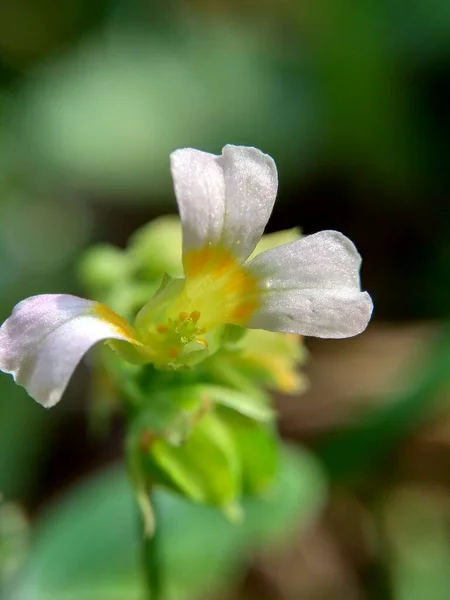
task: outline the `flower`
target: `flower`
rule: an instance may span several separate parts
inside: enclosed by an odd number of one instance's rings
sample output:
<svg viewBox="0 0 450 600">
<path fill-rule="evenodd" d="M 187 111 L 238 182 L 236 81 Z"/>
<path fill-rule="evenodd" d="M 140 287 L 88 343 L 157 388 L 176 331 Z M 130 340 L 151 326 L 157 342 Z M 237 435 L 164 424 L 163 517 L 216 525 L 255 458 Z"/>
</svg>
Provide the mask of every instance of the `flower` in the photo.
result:
<svg viewBox="0 0 450 600">
<path fill-rule="evenodd" d="M 189 148 L 175 151 L 171 156 L 171 168 L 182 225 L 183 242 L 182 257 L 184 277 L 172 279 L 167 275 L 158 291 L 137 315 L 134 326 L 103 304 L 69 295 L 42 295 L 29 298 L 19 303 L 0 329 L 0 370 L 9 373 L 43 406 L 50 407 L 58 402 L 77 364 L 88 349 L 99 341 L 105 340 L 128 361 L 140 364 L 153 363 L 161 367 L 178 368 L 195 364 L 217 348 L 219 335 L 224 325 L 233 324 L 248 328 L 329 338 L 342 338 L 357 335 L 365 329 L 372 313 L 372 302 L 369 295 L 360 289 L 359 271 L 361 259 L 353 243 L 338 231 L 323 231 L 265 251 L 248 261 L 261 237 L 274 205 L 277 189 L 277 172 L 273 158 L 254 148 L 227 145 L 219 156 Z"/>
</svg>

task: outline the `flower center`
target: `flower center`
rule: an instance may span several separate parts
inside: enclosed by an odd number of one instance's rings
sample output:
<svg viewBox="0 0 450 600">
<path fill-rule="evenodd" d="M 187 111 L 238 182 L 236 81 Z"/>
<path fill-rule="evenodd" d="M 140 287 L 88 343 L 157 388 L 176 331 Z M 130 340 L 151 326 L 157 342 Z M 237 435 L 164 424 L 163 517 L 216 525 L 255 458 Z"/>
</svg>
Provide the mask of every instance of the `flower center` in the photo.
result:
<svg viewBox="0 0 450 600">
<path fill-rule="evenodd" d="M 201 326 L 207 330 L 218 325 L 228 323 L 245 326 L 253 312 L 258 308 L 260 292 L 258 282 L 234 256 L 229 250 L 220 246 L 207 245 L 200 249 L 191 251 L 184 255 L 184 265 L 186 280 L 184 289 L 175 307 L 175 311 L 197 312 L 201 313 Z"/>
<path fill-rule="evenodd" d="M 135 325 L 143 344 L 150 349 L 153 363 L 173 368 L 192 365 L 205 358 L 208 353 L 215 351 L 221 326 L 227 324 L 246 325 L 253 312 L 259 306 L 260 294 L 258 282 L 232 254 L 229 250 L 215 246 L 209 245 L 200 249 L 189 252 L 184 256 L 185 279 L 169 280 L 155 295 L 137 315 Z"/>
<path fill-rule="evenodd" d="M 193 342 L 199 345 L 199 349 L 206 349 L 208 345 L 207 341 L 200 336 L 206 331 L 202 328 L 198 327 L 197 323 L 201 315 L 198 311 L 194 311 L 189 314 L 185 312 L 181 312 L 176 319 L 169 318 L 167 322 L 157 326 L 156 330 L 162 337 L 162 342 L 167 352 L 169 358 L 176 359 L 185 347 Z"/>
</svg>

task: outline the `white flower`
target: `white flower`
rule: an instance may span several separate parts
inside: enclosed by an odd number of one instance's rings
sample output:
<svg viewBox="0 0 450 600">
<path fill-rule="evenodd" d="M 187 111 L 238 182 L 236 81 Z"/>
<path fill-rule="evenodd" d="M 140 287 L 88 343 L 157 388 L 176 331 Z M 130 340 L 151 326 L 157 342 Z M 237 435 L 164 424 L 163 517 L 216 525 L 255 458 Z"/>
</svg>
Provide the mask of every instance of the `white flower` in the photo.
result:
<svg viewBox="0 0 450 600">
<path fill-rule="evenodd" d="M 352 242 L 339 232 L 324 231 L 266 251 L 247 261 L 261 237 L 274 205 L 277 189 L 277 172 L 273 159 L 255 148 L 226 146 L 219 156 L 192 149 L 177 150 L 171 156 L 171 167 L 182 224 L 184 278 L 173 280 L 141 310 L 133 327 L 117 314 L 99 303 L 66 295 L 45 295 L 32 297 L 19 303 L 0 329 L 0 369 L 12 375 L 42 405 L 48 407 L 58 402 L 72 373 L 83 355 L 90 347 L 101 340 L 112 339 L 125 358 L 134 362 L 151 362 L 174 367 L 192 362 L 192 356 L 202 356 L 208 346 L 208 336 L 221 325 L 229 323 L 251 328 L 329 338 L 341 338 L 357 335 L 365 329 L 372 313 L 372 303 L 369 295 L 360 289 L 359 271 L 361 259 Z"/>
</svg>

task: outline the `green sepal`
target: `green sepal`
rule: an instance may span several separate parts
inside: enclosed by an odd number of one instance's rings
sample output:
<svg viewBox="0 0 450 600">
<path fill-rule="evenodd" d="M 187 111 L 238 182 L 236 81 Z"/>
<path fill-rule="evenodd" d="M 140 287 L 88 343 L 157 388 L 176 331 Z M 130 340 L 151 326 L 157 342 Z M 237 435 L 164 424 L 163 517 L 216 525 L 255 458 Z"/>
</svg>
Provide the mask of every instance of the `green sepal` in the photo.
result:
<svg viewBox="0 0 450 600">
<path fill-rule="evenodd" d="M 209 376 L 214 382 L 227 388 L 234 389 L 254 398 L 259 398 L 261 403 L 270 404 L 270 397 L 261 387 L 260 383 L 249 370 L 241 368 L 239 352 L 234 351 L 230 352 L 225 349 L 218 351 L 216 354 L 207 359 L 203 365 Z"/>
<path fill-rule="evenodd" d="M 219 385 L 200 385 L 203 397 L 214 403 L 227 407 L 249 418 L 257 421 L 266 422 L 270 421 L 274 419 L 274 412 L 266 401 L 266 397 L 260 394 L 253 394 L 253 395 Z"/>
<path fill-rule="evenodd" d="M 267 424 L 257 422 L 231 410 L 223 409 L 220 412 L 220 417 L 227 426 L 234 440 L 237 450 L 241 467 L 243 491 L 246 494 L 259 496 L 270 491 L 274 484 L 279 466 L 279 440 L 275 428 Z"/>
<path fill-rule="evenodd" d="M 180 445 L 186 441 L 200 416 L 209 409 L 211 405 L 207 403 L 200 386 L 193 386 L 175 387 L 157 390 L 153 388 L 144 391 L 135 380 L 129 380 L 124 388 L 125 393 L 134 400 L 135 405 L 139 401 L 137 417 L 132 422 L 131 430 L 136 433 L 148 433 L 150 439 L 163 438 L 173 445 Z"/>
<path fill-rule="evenodd" d="M 235 512 L 234 508 L 238 503 L 241 492 L 241 477 L 239 459 L 234 440 L 228 429 L 215 413 L 208 413 L 200 418 L 188 440 L 182 446 L 174 446 L 162 438 L 154 441 L 150 446 L 149 452 L 156 464 L 182 493 L 195 502 L 211 504 L 222 507 L 226 513 Z"/>
</svg>

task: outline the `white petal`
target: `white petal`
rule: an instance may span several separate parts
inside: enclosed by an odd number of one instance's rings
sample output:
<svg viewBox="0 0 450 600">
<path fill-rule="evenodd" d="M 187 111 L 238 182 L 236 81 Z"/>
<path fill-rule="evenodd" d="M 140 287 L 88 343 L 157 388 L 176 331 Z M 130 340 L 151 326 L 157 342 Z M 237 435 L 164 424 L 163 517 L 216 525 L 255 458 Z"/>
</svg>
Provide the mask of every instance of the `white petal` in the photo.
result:
<svg viewBox="0 0 450 600">
<path fill-rule="evenodd" d="M 45 407 L 51 407 L 59 401 L 75 368 L 82 357 L 92 345 L 102 340 L 110 338 L 133 342 L 132 331 L 120 317 L 102 305 L 75 296 L 50 294 L 31 297 L 21 302 L 15 307 L 11 316 L 5 321 L 0 329 L 0 370 L 12 374 L 16 382 L 24 387 L 32 397 Z"/>
<path fill-rule="evenodd" d="M 248 264 L 249 271 L 258 278 L 263 291 L 260 310 L 253 316 L 249 326 L 274 331 L 289 332 L 318 337 L 341 338 L 356 335 L 365 329 L 371 316 L 373 306 L 369 294 L 360 291 L 359 271 L 361 259 L 353 243 L 343 235 L 334 231 L 323 231 L 300 240 L 262 253 Z"/>
<path fill-rule="evenodd" d="M 250 255 L 260 238 L 272 211 L 277 191 L 277 173 L 275 163 L 271 157 L 254 148 L 228 145 L 224 147 L 221 157 L 189 148 L 175 151 L 171 156 L 171 168 L 183 229 L 183 252 L 204 246 L 209 243 L 222 245 L 232 250 L 236 256 L 244 260 Z"/>
</svg>

